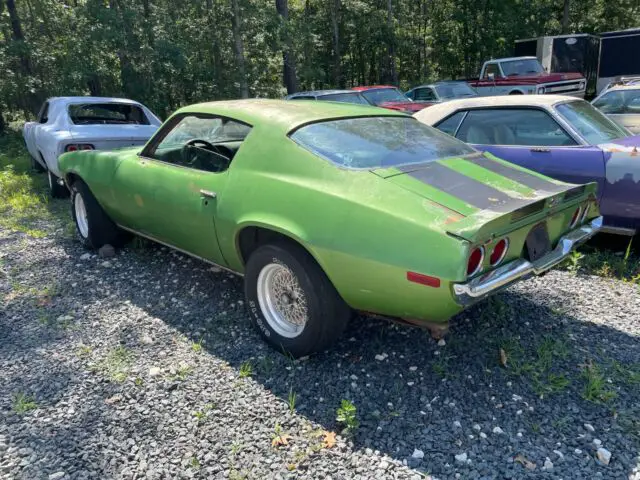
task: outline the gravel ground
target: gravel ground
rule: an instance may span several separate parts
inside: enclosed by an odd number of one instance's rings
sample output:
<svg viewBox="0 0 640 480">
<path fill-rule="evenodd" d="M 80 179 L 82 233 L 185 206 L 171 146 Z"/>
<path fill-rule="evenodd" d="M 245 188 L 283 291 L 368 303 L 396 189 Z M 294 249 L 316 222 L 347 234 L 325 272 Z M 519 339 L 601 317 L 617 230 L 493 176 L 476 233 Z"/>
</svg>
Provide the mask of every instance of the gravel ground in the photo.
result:
<svg viewBox="0 0 640 480">
<path fill-rule="evenodd" d="M 61 230 L 41 240 L 0 229 L 0 478 L 22 479 L 95 478 L 321 478 L 343 479 L 399 478 L 469 479 L 573 478 L 640 479 L 640 296 L 637 285 L 559 270 L 521 284 L 457 317 L 445 342 L 437 343 L 420 329 L 369 318 L 355 318 L 343 338 L 332 350 L 297 362 L 267 348 L 252 329 L 244 309 L 241 279 L 156 245 L 130 247 L 107 259 L 88 254 Z M 359 426 L 343 434 L 335 414 L 343 398 L 356 406 Z M 324 431 L 338 432 L 337 442 L 331 449 L 323 445 Z M 271 441 L 278 435 L 288 443 L 275 448 Z"/>
</svg>

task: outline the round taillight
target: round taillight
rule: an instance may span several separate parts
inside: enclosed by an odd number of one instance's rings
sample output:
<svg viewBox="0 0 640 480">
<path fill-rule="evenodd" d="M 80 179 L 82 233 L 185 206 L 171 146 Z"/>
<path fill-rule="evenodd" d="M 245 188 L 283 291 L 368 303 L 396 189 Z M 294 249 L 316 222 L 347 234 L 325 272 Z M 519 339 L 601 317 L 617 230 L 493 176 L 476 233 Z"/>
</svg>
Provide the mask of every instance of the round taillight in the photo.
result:
<svg viewBox="0 0 640 480">
<path fill-rule="evenodd" d="M 476 247 L 471 253 L 469 257 L 467 271 L 468 276 L 472 276 L 476 274 L 481 268 L 484 257 L 484 247 Z"/>
<path fill-rule="evenodd" d="M 76 145 L 69 145 L 66 147 L 66 151 L 69 152 L 77 151 L 78 149 Z"/>
<path fill-rule="evenodd" d="M 575 227 L 579 220 L 582 209 L 581 207 L 578 207 L 573 214 L 570 222 L 569 227 L 571 228 Z"/>
<path fill-rule="evenodd" d="M 502 262 L 506 255 L 508 248 L 508 239 L 504 238 L 497 242 L 492 251 L 490 257 L 490 265 L 495 266 Z"/>
<path fill-rule="evenodd" d="M 81 148 L 83 150 L 91 150 L 93 149 L 92 145 L 86 144 L 84 145 L 82 145 Z"/>
</svg>

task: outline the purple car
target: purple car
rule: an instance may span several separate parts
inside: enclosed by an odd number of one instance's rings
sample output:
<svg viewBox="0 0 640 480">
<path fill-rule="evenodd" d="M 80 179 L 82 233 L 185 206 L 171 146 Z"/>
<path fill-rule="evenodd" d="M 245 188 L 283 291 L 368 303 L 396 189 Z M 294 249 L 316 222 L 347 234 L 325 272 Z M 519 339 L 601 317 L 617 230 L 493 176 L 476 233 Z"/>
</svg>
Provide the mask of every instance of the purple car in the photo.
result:
<svg viewBox="0 0 640 480">
<path fill-rule="evenodd" d="M 468 143 L 480 150 L 489 152 L 500 158 L 557 179 L 573 183 L 597 182 L 601 214 L 605 217 L 603 231 L 633 236 L 640 227 L 640 135 L 634 135 L 611 120 L 587 102 L 572 97 L 548 95 L 523 95 L 515 96 L 483 97 L 455 100 L 427 108 L 413 115 L 419 120 Z"/>
</svg>

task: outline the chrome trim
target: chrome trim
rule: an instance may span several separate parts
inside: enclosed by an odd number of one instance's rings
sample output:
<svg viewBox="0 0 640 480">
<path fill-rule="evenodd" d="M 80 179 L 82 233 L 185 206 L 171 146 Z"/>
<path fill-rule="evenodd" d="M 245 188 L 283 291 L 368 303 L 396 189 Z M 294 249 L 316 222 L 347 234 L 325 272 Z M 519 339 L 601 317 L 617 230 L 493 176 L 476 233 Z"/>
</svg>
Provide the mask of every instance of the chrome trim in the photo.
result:
<svg viewBox="0 0 640 480">
<path fill-rule="evenodd" d="M 602 233 L 607 233 L 621 235 L 632 236 L 636 235 L 637 231 L 636 229 L 630 228 L 610 226 L 603 226 L 601 230 Z"/>
<path fill-rule="evenodd" d="M 603 218 L 601 216 L 594 219 L 588 224 L 571 231 L 561 238 L 555 248 L 544 256 L 533 262 L 522 259 L 515 260 L 471 280 L 466 283 L 453 284 L 453 290 L 456 301 L 461 305 L 466 306 L 474 303 L 499 290 L 508 286 L 517 280 L 541 274 L 563 261 L 577 245 L 586 241 L 602 229 Z"/>
<path fill-rule="evenodd" d="M 120 224 L 117 224 L 118 228 L 120 228 L 124 230 L 144 238 L 172 249 L 189 256 L 199 260 L 217 267 L 230 273 L 243 277 L 244 275 L 243 273 L 237 272 L 229 268 L 199 256 L 191 253 L 187 251 L 176 247 L 168 243 L 162 241 L 150 235 L 142 233 L 133 229 L 124 226 Z"/>
</svg>

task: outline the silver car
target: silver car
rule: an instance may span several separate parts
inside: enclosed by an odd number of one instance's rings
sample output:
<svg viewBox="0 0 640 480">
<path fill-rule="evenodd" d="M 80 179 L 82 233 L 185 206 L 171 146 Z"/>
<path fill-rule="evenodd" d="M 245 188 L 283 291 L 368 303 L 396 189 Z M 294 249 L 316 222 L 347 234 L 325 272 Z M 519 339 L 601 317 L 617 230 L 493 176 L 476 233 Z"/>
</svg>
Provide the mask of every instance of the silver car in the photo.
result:
<svg viewBox="0 0 640 480">
<path fill-rule="evenodd" d="M 634 134 L 640 134 L 640 83 L 616 86 L 605 91 L 592 101 L 593 105 L 604 113 L 617 123 L 630 131 Z"/>
</svg>

